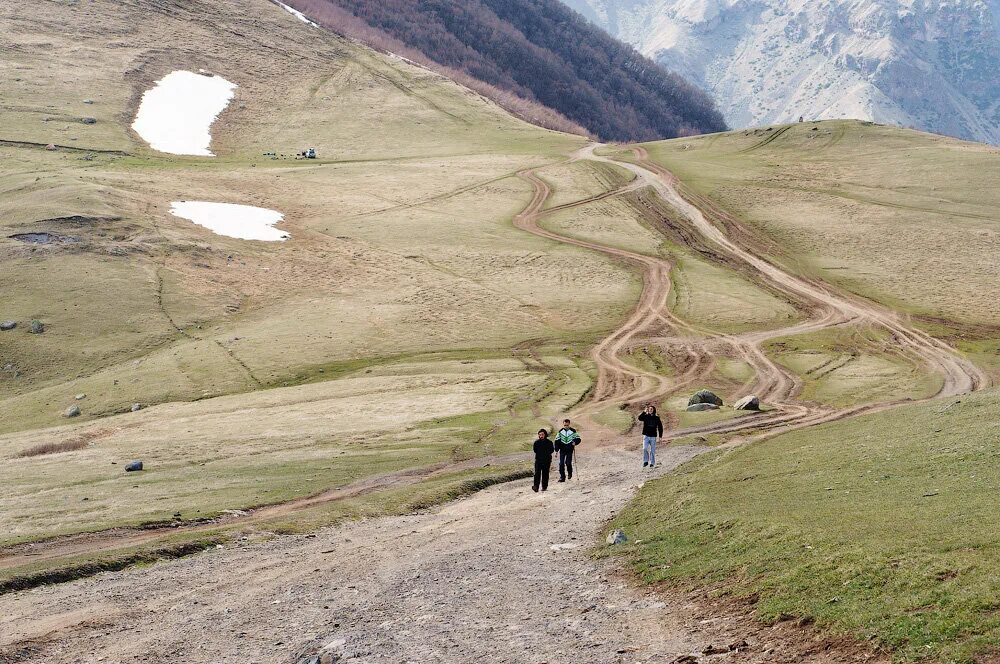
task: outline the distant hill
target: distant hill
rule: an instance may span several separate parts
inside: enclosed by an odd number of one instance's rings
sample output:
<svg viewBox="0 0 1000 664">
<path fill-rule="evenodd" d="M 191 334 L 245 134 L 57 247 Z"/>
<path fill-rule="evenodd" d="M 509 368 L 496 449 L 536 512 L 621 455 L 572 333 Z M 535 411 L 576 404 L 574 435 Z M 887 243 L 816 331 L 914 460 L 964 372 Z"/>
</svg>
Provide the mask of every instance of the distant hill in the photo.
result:
<svg viewBox="0 0 1000 664">
<path fill-rule="evenodd" d="M 563 0 L 598 25 L 713 94 L 728 123 L 735 127 L 760 126 L 797 120 L 855 118 L 917 129 L 1000 145 L 1000 0 L 927 0 L 923 2 L 897 2 L 893 0 L 739 0 Z"/>
<path fill-rule="evenodd" d="M 710 97 L 676 73 L 671 73 L 591 24 L 556 0 L 289 0 L 289 4 L 332 30 L 421 62 L 445 68 L 449 76 L 492 97 L 516 114 L 554 129 L 571 130 L 581 128 L 602 139 L 625 141 L 648 140 L 724 130 L 725 123 Z"/>
</svg>

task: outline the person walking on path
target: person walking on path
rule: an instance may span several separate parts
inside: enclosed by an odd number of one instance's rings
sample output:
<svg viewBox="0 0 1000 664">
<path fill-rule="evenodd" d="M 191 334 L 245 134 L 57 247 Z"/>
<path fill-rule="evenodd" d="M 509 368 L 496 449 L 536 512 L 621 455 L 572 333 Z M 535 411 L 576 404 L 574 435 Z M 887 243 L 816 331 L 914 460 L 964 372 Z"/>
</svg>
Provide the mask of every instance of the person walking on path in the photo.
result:
<svg viewBox="0 0 1000 664">
<path fill-rule="evenodd" d="M 655 456 L 657 441 L 662 442 L 663 432 L 663 425 L 661 419 L 656 413 L 656 408 L 648 403 L 643 412 L 638 416 L 638 420 L 642 423 L 642 433 L 643 467 L 653 467 L 655 464 Z"/>
<path fill-rule="evenodd" d="M 537 438 L 533 445 L 533 450 L 535 456 L 533 490 L 535 492 L 547 490 L 551 462 L 554 451 L 553 441 L 548 438 L 548 431 L 545 429 L 540 429 L 537 434 Z"/>
<path fill-rule="evenodd" d="M 570 419 L 564 419 L 563 426 L 556 435 L 555 446 L 559 453 L 559 473 L 560 477 L 559 482 L 565 482 L 567 478 L 572 480 L 573 474 L 573 458 L 575 447 L 580 444 L 581 439 L 577 431 L 571 425 Z"/>
</svg>

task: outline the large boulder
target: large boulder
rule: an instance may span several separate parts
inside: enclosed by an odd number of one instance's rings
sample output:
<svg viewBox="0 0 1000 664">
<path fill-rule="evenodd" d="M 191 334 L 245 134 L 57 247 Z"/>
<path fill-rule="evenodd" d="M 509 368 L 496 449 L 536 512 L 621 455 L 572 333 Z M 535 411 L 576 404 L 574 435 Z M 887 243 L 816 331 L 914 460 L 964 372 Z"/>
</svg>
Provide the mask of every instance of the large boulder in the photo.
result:
<svg viewBox="0 0 1000 664">
<path fill-rule="evenodd" d="M 719 406 L 712 403 L 696 403 L 688 406 L 686 410 L 689 412 L 696 412 L 711 411 L 718 410 Z"/>
<path fill-rule="evenodd" d="M 760 400 L 754 395 L 748 395 L 736 402 L 733 407 L 735 410 L 756 411 L 760 411 Z"/>
<path fill-rule="evenodd" d="M 700 390 L 690 398 L 688 404 L 689 406 L 697 404 L 713 404 L 716 406 L 723 406 L 723 400 L 711 391 L 707 390 Z"/>
</svg>

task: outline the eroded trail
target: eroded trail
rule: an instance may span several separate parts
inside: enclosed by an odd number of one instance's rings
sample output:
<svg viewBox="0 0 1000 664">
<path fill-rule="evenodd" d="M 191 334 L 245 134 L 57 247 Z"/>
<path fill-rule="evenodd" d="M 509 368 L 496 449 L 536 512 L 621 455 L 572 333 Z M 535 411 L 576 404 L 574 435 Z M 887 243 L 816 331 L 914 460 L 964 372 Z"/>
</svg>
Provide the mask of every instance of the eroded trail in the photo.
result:
<svg viewBox="0 0 1000 664">
<path fill-rule="evenodd" d="M 774 407 L 772 411 L 685 429 L 674 434 L 756 431 L 766 435 L 892 407 L 902 402 L 885 402 L 838 409 L 796 402 L 802 380 L 766 356 L 760 345 L 772 339 L 814 332 L 835 326 L 868 325 L 887 330 L 896 345 L 895 352 L 940 375 L 943 383 L 936 396 L 951 396 L 975 391 L 988 385 L 988 378 L 981 370 L 944 343 L 906 324 L 904 317 L 873 303 L 841 294 L 829 286 L 790 273 L 733 240 L 708 219 L 703 209 L 681 194 L 678 181 L 669 172 L 651 161 L 643 148 L 635 148 L 636 161 L 618 161 L 595 155 L 596 144 L 579 151 L 573 158 L 613 163 L 634 173 L 635 180 L 617 190 L 548 209 L 543 207 L 551 191 L 547 184 L 531 170 L 518 174 L 534 186 L 533 200 L 515 220 L 516 226 L 542 237 L 598 251 L 637 264 L 643 271 L 643 292 L 632 316 L 591 351 L 599 372 L 594 398 L 579 408 L 579 415 L 591 415 L 602 409 L 648 401 L 659 401 L 710 374 L 714 358 L 728 353 L 739 358 L 753 369 L 756 377 L 741 390 L 741 394 L 754 394 Z M 539 220 L 553 212 L 587 204 L 649 186 L 665 202 L 680 213 L 702 238 L 735 262 L 751 269 L 757 278 L 813 314 L 809 320 L 786 328 L 735 335 L 720 334 L 694 327 L 677 318 L 668 309 L 671 263 L 667 260 L 554 233 L 538 225 Z M 636 366 L 625 359 L 638 340 L 684 352 L 690 359 L 672 379 Z"/>
<path fill-rule="evenodd" d="M 615 563 L 596 563 L 587 553 L 599 527 L 627 501 L 642 482 L 669 471 L 710 448 L 673 446 L 661 451 L 661 464 L 653 471 L 642 469 L 621 438 L 590 424 L 574 480 L 535 495 L 524 481 L 500 485 L 430 513 L 357 522 L 308 535 L 258 541 L 252 528 L 233 545 L 189 558 L 0 597 L 0 661 L 91 662 L 375 662 L 646 662 L 818 663 L 880 661 L 869 653 L 808 638 L 788 625 L 763 628 L 746 610 L 721 609 L 699 595 L 659 596 L 631 587 L 615 574 Z M 748 439 L 895 405 L 885 404 L 838 410 L 796 402 L 800 379 L 775 363 L 760 348 L 768 339 L 849 324 L 877 325 L 891 330 L 902 352 L 943 374 L 942 395 L 974 390 L 987 384 L 981 372 L 941 343 L 911 329 L 895 314 L 787 273 L 731 240 L 680 194 L 673 179 L 639 153 L 640 163 L 627 165 L 638 177 L 626 187 L 554 209 L 566 209 L 647 186 L 684 213 L 699 234 L 814 314 L 808 320 L 780 330 L 727 335 L 697 328 L 674 316 L 669 308 L 670 261 L 555 233 L 539 226 L 550 189 L 532 170 L 519 174 L 533 186 L 532 201 L 515 222 L 520 228 L 552 240 L 599 251 L 638 266 L 643 273 L 643 294 L 629 318 L 591 351 L 600 372 L 593 396 L 573 411 L 574 418 L 586 420 L 603 409 L 662 399 L 710 375 L 717 356 L 740 356 L 757 374 L 741 391 L 756 393 L 774 409 L 685 431 L 745 433 Z M 669 377 L 630 364 L 630 351 L 648 343 L 670 350 L 680 369 Z M 596 160 L 592 148 L 577 156 Z"/>
</svg>

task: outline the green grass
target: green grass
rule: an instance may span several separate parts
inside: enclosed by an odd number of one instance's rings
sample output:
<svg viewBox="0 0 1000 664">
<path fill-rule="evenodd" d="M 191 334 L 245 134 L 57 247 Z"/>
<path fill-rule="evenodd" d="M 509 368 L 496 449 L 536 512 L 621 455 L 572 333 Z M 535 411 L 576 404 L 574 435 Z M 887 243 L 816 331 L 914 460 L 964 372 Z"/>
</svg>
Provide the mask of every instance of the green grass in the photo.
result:
<svg viewBox="0 0 1000 664">
<path fill-rule="evenodd" d="M 819 627 L 884 644 L 909 661 L 929 658 L 945 662 L 972 662 L 975 656 L 1000 651 L 1000 544 L 997 539 L 996 493 L 1000 483 L 1000 440 L 992 423 L 1000 416 L 1000 394 L 993 391 L 959 399 L 936 401 L 787 434 L 768 441 L 698 459 L 672 475 L 645 485 L 634 502 L 611 524 L 624 529 L 633 543 L 622 551 L 644 582 L 706 585 L 754 602 L 757 615 L 766 622 L 792 617 L 814 620 Z"/>
<path fill-rule="evenodd" d="M 1000 214 L 1000 192 L 994 184 L 1000 177 L 1000 156 L 995 148 L 923 133 L 853 121 L 824 121 L 671 140 L 646 145 L 652 158 L 672 170 L 690 191 L 708 197 L 770 240 L 775 259 L 794 271 L 812 275 L 864 296 L 932 320 L 992 326 L 1000 323 L 1000 306 L 991 295 L 991 277 L 1000 266 L 992 247 Z"/>
<path fill-rule="evenodd" d="M 766 352 L 784 366 L 803 379 L 802 399 L 834 406 L 846 406 L 867 402 L 875 402 L 932 396 L 941 388 L 942 378 L 929 372 L 909 359 L 893 353 L 894 345 L 888 334 L 869 328 L 852 327 L 829 329 L 808 334 L 773 339 L 765 347 Z"/>
</svg>

